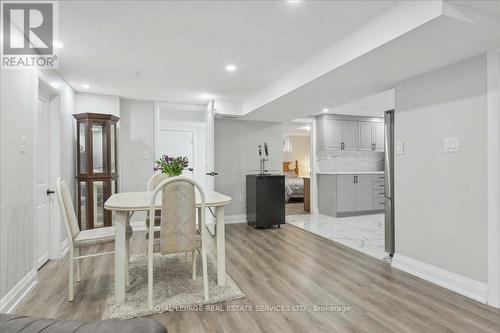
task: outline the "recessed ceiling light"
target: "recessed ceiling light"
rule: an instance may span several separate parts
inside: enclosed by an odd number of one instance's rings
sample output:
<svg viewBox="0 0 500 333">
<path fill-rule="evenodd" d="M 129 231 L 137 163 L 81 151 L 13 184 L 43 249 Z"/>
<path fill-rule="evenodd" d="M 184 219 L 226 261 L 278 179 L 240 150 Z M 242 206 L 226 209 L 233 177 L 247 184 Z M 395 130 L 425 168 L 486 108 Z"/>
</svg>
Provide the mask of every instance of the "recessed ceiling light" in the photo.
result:
<svg viewBox="0 0 500 333">
<path fill-rule="evenodd" d="M 90 87 L 91 86 L 87 84 L 83 84 L 80 86 L 84 89 L 89 89 Z"/>
<path fill-rule="evenodd" d="M 297 4 L 302 2 L 302 0 L 287 0 L 288 3 L 293 4 Z"/>
<path fill-rule="evenodd" d="M 312 128 L 308 125 L 309 126 L 305 126 L 298 128 L 300 129 L 308 131 L 312 130 L 310 129 Z"/>
<path fill-rule="evenodd" d="M 227 66 L 225 67 L 227 71 L 232 72 L 233 72 L 238 68 L 233 64 L 227 64 L 229 65 L 225 65 Z"/>
<path fill-rule="evenodd" d="M 64 46 L 64 44 L 62 42 L 58 41 L 53 41 L 53 47 L 58 48 L 63 48 Z"/>
<path fill-rule="evenodd" d="M 322 111 L 325 113 L 329 112 L 329 109 L 328 108 L 324 108 Z"/>
<path fill-rule="evenodd" d="M 212 94 L 206 93 L 204 93 L 200 96 L 204 99 L 210 99 L 210 100 L 215 98 L 216 97 Z"/>
</svg>

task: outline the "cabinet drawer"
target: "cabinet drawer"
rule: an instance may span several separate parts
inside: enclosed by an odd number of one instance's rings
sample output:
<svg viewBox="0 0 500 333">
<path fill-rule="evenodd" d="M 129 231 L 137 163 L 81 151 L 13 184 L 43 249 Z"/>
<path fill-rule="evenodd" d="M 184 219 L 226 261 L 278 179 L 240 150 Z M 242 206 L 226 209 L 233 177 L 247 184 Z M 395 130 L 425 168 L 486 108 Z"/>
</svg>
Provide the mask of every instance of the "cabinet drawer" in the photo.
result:
<svg viewBox="0 0 500 333">
<path fill-rule="evenodd" d="M 385 187 L 385 183 L 383 182 L 374 182 L 373 185 L 373 189 L 375 190 L 382 189 L 382 191 Z"/>
<path fill-rule="evenodd" d="M 373 177 L 373 181 L 375 182 L 379 181 L 384 182 L 385 178 L 385 175 L 381 174 L 379 175 L 374 175 Z"/>
<path fill-rule="evenodd" d="M 385 199 L 383 198 L 374 198 L 373 201 L 373 209 L 376 210 L 384 209 L 385 207 Z"/>
<path fill-rule="evenodd" d="M 372 193 L 372 197 L 375 198 L 383 198 L 385 197 L 385 193 L 384 189 L 373 189 Z"/>
</svg>

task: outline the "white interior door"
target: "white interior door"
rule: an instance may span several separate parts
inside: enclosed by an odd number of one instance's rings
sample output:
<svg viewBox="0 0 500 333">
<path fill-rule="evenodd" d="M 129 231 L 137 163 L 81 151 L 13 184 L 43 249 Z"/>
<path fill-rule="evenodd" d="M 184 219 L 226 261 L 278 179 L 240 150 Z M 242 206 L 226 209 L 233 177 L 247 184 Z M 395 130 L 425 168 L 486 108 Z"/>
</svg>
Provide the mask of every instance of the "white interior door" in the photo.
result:
<svg viewBox="0 0 500 333">
<path fill-rule="evenodd" d="M 208 106 L 206 117 L 206 130 L 205 157 L 206 180 L 206 191 L 214 191 L 215 185 L 215 176 L 214 155 L 214 118 L 213 101 Z"/>
<path fill-rule="evenodd" d="M 209 103 L 207 110 L 205 124 L 205 170 L 206 174 L 205 179 L 205 191 L 215 191 L 215 179 L 216 175 L 214 161 L 214 103 L 213 101 Z M 206 221 L 207 227 L 212 234 L 216 233 L 215 232 L 214 221 L 213 217 L 212 212 L 207 209 L 206 216 Z"/>
<path fill-rule="evenodd" d="M 183 156 L 188 158 L 189 162 L 189 168 L 195 169 L 195 156 L 194 149 L 195 139 L 195 135 L 194 131 L 188 130 L 159 130 L 158 154 L 157 159 L 164 154 L 171 156 Z M 182 176 L 193 177 L 193 173 L 189 171 L 184 171 Z"/>
<path fill-rule="evenodd" d="M 35 229 L 36 257 L 37 270 L 50 259 L 50 203 L 49 199 L 50 173 L 50 139 L 49 135 L 50 117 L 49 95 L 40 90 L 39 96 L 37 115 L 37 126 L 36 131 L 37 135 L 36 148 L 36 225 Z"/>
</svg>

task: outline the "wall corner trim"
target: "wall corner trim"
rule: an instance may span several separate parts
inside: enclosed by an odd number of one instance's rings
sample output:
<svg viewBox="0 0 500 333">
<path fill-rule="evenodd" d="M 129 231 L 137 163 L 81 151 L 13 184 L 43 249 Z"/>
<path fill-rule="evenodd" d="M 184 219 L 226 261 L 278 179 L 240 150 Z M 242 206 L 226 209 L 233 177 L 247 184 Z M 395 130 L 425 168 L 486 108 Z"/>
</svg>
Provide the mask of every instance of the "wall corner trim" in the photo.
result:
<svg viewBox="0 0 500 333">
<path fill-rule="evenodd" d="M 38 281 L 37 278 L 37 270 L 34 268 L 11 289 L 0 301 L 0 312 L 5 313 L 10 313 L 14 312 L 16 308 L 19 304 L 24 298 L 36 285 Z"/>
<path fill-rule="evenodd" d="M 488 284 L 474 280 L 466 277 L 428 264 L 396 253 L 393 258 L 392 263 L 392 267 L 400 270 L 457 293 L 485 304 L 487 304 L 488 296 Z"/>
</svg>

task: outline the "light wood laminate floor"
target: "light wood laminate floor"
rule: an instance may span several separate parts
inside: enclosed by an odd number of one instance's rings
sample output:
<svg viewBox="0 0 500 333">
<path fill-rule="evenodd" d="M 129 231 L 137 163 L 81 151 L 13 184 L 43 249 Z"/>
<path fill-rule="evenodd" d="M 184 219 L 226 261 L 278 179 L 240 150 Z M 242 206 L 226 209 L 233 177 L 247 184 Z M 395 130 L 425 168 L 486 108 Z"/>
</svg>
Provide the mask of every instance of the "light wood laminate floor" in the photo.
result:
<svg viewBox="0 0 500 333">
<path fill-rule="evenodd" d="M 214 312 L 174 312 L 155 315 L 154 318 L 165 324 L 170 332 L 390 332 L 500 332 L 500 311 L 461 296 L 392 268 L 388 264 L 331 241 L 312 234 L 290 225 L 283 225 L 280 229 L 256 230 L 243 223 L 226 227 L 226 260 L 228 272 L 247 296 L 243 299 L 223 304 L 223 306 L 245 305 L 249 306 L 272 305 L 304 305 L 308 309 L 316 305 L 342 305 L 351 307 L 349 312 L 258 312 L 254 311 Z M 36 316 L 44 316 L 65 319 L 100 319 L 106 297 L 113 292 L 113 259 L 109 256 L 87 260 L 83 265 L 82 274 L 83 281 L 76 287 L 74 302 L 67 302 L 67 259 L 50 262 L 39 271 L 39 283 L 18 308 L 17 313 Z M 132 239 L 133 253 L 143 250 L 143 233 L 135 233 Z"/>
</svg>

